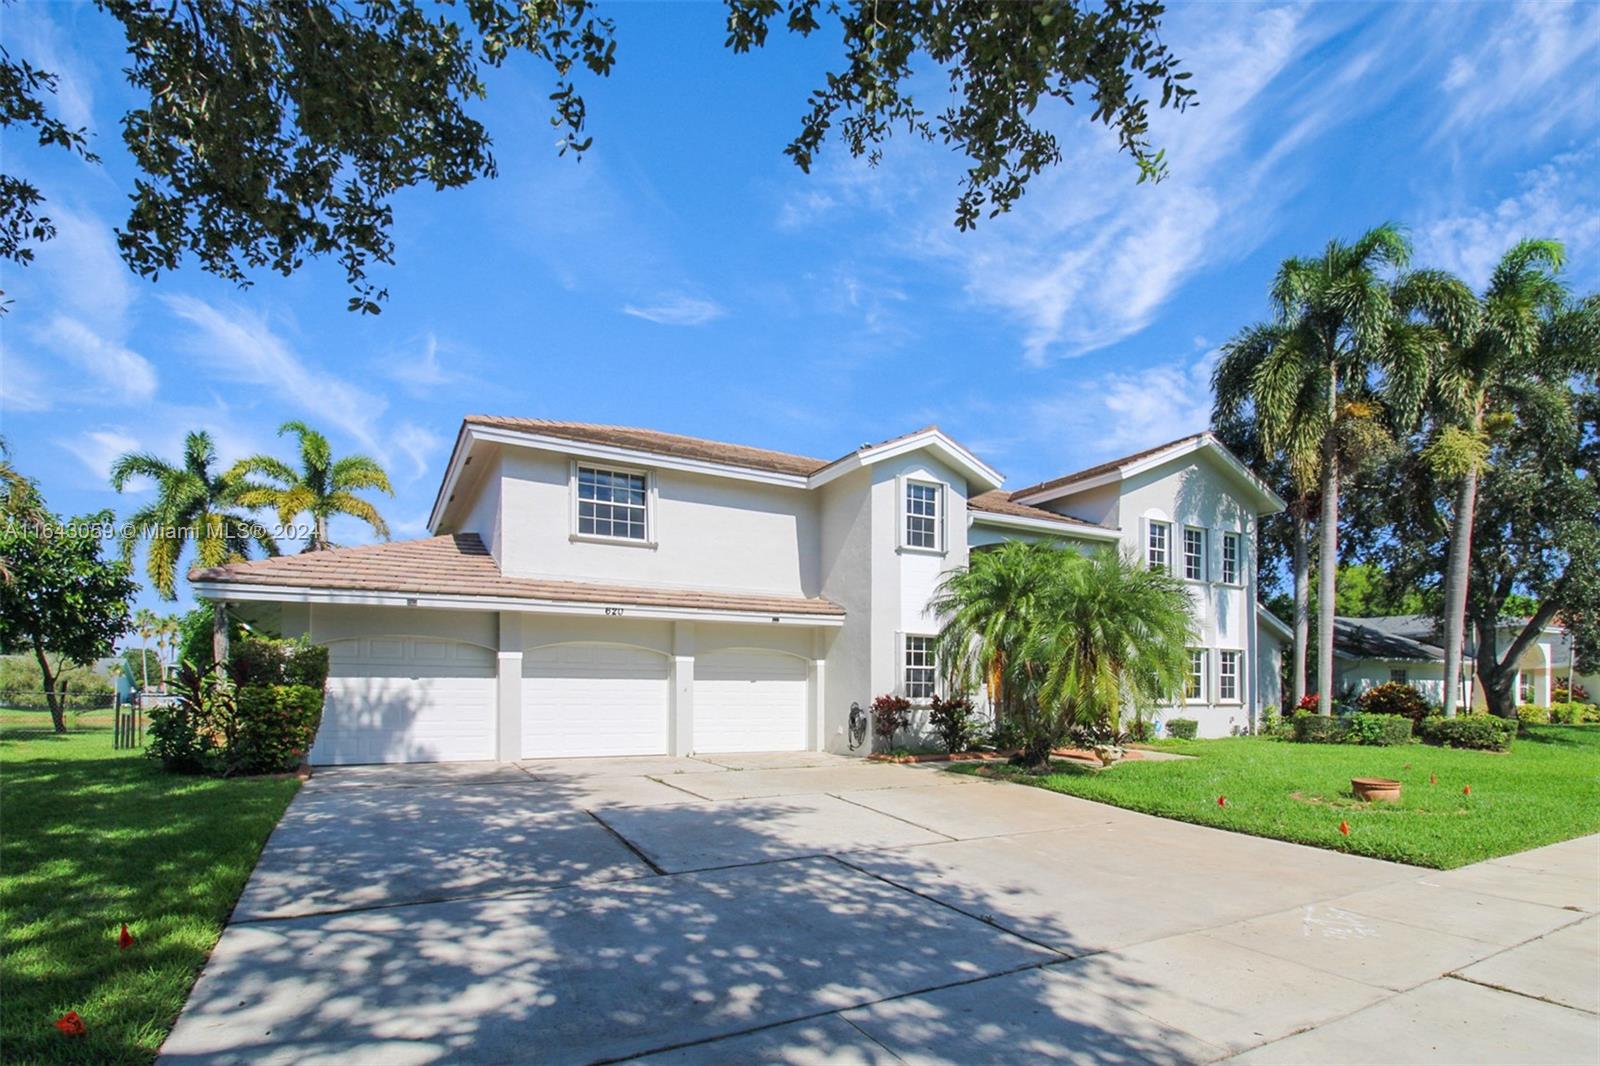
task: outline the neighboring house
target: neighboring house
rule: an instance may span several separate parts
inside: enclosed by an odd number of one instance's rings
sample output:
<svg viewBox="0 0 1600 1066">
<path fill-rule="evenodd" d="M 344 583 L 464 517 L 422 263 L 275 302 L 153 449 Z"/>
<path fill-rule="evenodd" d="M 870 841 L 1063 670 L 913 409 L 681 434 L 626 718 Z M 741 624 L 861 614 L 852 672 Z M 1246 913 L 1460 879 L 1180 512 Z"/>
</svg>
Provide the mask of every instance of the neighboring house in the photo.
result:
<svg viewBox="0 0 1600 1066">
<path fill-rule="evenodd" d="M 1292 715 L 1294 708 L 1283 705 L 1292 693 L 1286 693 L 1283 686 L 1285 674 L 1285 662 L 1293 647 L 1293 632 L 1290 626 L 1279 619 L 1264 606 L 1257 604 L 1258 633 L 1257 662 L 1257 698 L 1255 704 L 1259 719 L 1275 710 Z"/>
<path fill-rule="evenodd" d="M 1393 681 L 1414 685 L 1431 703 L 1443 702 L 1443 657 L 1437 620 L 1428 614 L 1385 617 L 1338 617 L 1335 622 L 1336 687 L 1358 693 L 1382 683 Z M 1574 672 L 1569 637 L 1559 625 L 1551 625 L 1523 653 L 1514 692 L 1516 703 L 1550 704 L 1554 680 L 1570 678 L 1586 688 L 1592 701 L 1596 694 L 1595 679 Z M 1482 707 L 1486 702 L 1481 685 L 1474 684 L 1476 648 L 1475 634 L 1468 632 L 1462 670 L 1462 703 L 1470 686 L 1473 706 Z M 1499 626 L 1497 638 L 1502 647 L 1508 646 L 1526 623 L 1526 619 L 1508 619 Z"/>
<path fill-rule="evenodd" d="M 1255 543 L 1257 518 L 1283 504 L 1207 432 L 1018 492 L 1001 491 L 1001 474 L 933 426 L 828 461 L 642 429 L 474 415 L 463 422 L 429 520 L 430 538 L 259 560 L 190 572 L 196 594 L 291 636 L 303 635 L 330 648 L 328 700 L 311 759 L 318 764 L 770 750 L 856 750 L 851 711 L 892 690 L 924 705 L 939 684 L 930 648 L 939 623 L 925 609 L 941 576 L 984 548 L 1014 538 L 1116 546 L 1184 576 L 1200 622 L 1189 700 L 1170 714 L 1197 717 L 1205 736 L 1249 729 L 1259 705 Z"/>
</svg>

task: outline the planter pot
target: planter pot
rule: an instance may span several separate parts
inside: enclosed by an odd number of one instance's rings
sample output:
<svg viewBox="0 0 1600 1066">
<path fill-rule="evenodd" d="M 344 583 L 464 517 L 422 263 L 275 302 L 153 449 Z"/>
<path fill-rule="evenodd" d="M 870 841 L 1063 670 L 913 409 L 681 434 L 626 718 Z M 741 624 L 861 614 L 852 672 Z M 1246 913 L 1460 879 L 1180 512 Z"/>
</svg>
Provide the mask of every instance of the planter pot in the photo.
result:
<svg viewBox="0 0 1600 1066">
<path fill-rule="evenodd" d="M 1093 753 L 1103 766 L 1109 766 L 1120 760 L 1124 753 L 1120 747 L 1106 745 L 1108 746 L 1098 746 L 1092 749 Z"/>
<path fill-rule="evenodd" d="M 1377 801 L 1394 803 L 1400 800 L 1402 783 L 1396 780 L 1379 778 L 1353 778 L 1351 782 L 1353 793 L 1357 799 L 1369 802 Z"/>
</svg>

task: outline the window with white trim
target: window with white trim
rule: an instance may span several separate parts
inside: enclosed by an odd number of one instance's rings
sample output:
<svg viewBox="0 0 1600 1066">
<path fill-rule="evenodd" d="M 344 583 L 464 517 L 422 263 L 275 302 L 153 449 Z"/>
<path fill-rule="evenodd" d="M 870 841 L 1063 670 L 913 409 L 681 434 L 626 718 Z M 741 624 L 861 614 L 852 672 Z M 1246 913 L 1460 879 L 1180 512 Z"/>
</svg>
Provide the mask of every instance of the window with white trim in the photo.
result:
<svg viewBox="0 0 1600 1066">
<path fill-rule="evenodd" d="M 1235 702 L 1239 700 L 1240 664 L 1242 652 L 1235 650 L 1223 650 L 1219 652 L 1218 675 L 1218 700 L 1224 702 Z"/>
<path fill-rule="evenodd" d="M 1408 670 L 1404 668 L 1392 668 L 1389 672 L 1389 679 L 1390 683 L 1405 685 L 1409 683 L 1408 676 Z"/>
<path fill-rule="evenodd" d="M 934 652 L 934 638 L 927 636 L 905 635 L 904 642 L 903 678 L 904 695 L 911 700 L 931 699 L 935 693 L 936 679 Z"/>
<path fill-rule="evenodd" d="M 1171 523 L 1152 520 L 1148 524 L 1147 551 L 1147 564 L 1150 569 L 1167 569 L 1169 564 L 1169 548 Z"/>
<path fill-rule="evenodd" d="M 1534 674 L 1524 671 L 1517 674 L 1518 702 L 1524 704 L 1532 704 L 1536 698 Z"/>
<path fill-rule="evenodd" d="M 1187 580 L 1201 581 L 1205 580 L 1204 530 L 1193 527 L 1183 527 L 1183 575 Z"/>
<path fill-rule="evenodd" d="M 923 482 L 907 481 L 905 485 L 905 530 L 904 543 L 906 547 L 936 550 L 940 549 L 940 511 L 942 500 L 942 486 Z"/>
<path fill-rule="evenodd" d="M 1206 659 L 1207 654 L 1205 649 L 1189 649 L 1189 672 L 1186 681 L 1184 699 L 1190 702 L 1203 702 L 1205 691 Z"/>
<path fill-rule="evenodd" d="M 1241 584 L 1240 569 L 1241 547 L 1240 534 L 1226 531 L 1222 536 L 1222 583 L 1229 585 Z"/>
<path fill-rule="evenodd" d="M 647 540 L 648 486 L 646 474 L 582 466 L 577 467 L 577 532 L 581 535 L 643 541 Z"/>
</svg>

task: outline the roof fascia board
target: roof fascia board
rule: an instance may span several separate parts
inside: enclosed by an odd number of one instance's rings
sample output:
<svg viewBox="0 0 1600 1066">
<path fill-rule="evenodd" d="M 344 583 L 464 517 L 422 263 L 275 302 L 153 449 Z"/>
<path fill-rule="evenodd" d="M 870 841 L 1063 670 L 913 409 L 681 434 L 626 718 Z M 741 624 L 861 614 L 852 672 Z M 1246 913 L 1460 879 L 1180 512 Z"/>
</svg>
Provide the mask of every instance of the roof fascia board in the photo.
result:
<svg viewBox="0 0 1600 1066">
<path fill-rule="evenodd" d="M 1100 527 L 1089 527 L 1031 517 L 972 510 L 968 512 L 970 526 L 978 524 L 1049 533 L 1059 536 L 1110 541 L 1121 540 L 1121 531 Z"/>
<path fill-rule="evenodd" d="M 427 530 L 437 536 L 439 524 L 443 521 L 444 513 L 454 493 L 456 484 L 464 467 L 464 461 L 466 454 L 464 447 L 468 440 L 468 424 L 463 422 L 458 432 L 447 466 L 427 522 Z"/>
<path fill-rule="evenodd" d="M 1270 628 L 1279 634 L 1284 640 L 1293 640 L 1293 629 L 1269 610 L 1258 602 L 1255 606 L 1258 622 L 1264 622 Z"/>
<path fill-rule="evenodd" d="M 828 465 L 810 476 L 807 486 L 817 488 L 860 468 L 923 449 L 934 451 L 940 458 L 986 490 L 999 488 L 1003 480 L 1001 475 L 941 431 L 930 430 L 908 437 L 854 452 Z"/>
<path fill-rule="evenodd" d="M 1073 495 L 1109 484 L 1120 482 L 1124 476 L 1120 468 L 1066 486 L 1036 492 L 1014 498 L 1014 502 L 1032 506 L 1067 496 Z"/>
<path fill-rule="evenodd" d="M 1118 467 L 1101 475 L 1068 485 L 1033 493 L 1017 498 L 1016 502 L 1030 505 L 1078 494 L 1107 484 L 1115 483 L 1204 449 L 1220 459 L 1224 467 L 1265 505 L 1264 513 L 1276 513 L 1286 508 L 1286 503 L 1219 442 L 1207 435 Z"/>
<path fill-rule="evenodd" d="M 627 616 L 666 621 L 759 622 L 791 626 L 840 627 L 844 622 L 843 615 L 758 611 L 740 611 L 712 608 L 701 609 L 650 605 L 593 603 L 529 598 L 329 589 L 300 586 L 254 585 L 195 581 L 191 587 L 198 598 L 242 602 L 274 602 L 426 608 L 452 610 L 501 610 L 540 614 L 583 616 L 604 616 L 620 608 Z"/>
</svg>

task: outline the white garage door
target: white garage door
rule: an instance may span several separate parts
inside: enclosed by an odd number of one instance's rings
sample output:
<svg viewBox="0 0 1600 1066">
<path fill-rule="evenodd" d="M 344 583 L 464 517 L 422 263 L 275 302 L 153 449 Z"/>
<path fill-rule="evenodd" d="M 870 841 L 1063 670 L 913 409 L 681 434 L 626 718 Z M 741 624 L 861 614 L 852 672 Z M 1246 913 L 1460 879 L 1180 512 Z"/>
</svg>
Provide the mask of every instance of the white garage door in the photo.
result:
<svg viewBox="0 0 1600 1066">
<path fill-rule="evenodd" d="M 729 650 L 698 656 L 695 665 L 693 746 L 698 753 L 807 750 L 808 663 L 798 658 L 775 652 L 751 650 Z"/>
<path fill-rule="evenodd" d="M 536 649 L 525 654 L 522 693 L 522 758 L 665 754 L 668 743 L 668 660 L 662 655 L 635 648 L 601 645 L 567 644 Z"/>
<path fill-rule="evenodd" d="M 342 764 L 487 760 L 495 758 L 495 654 L 487 649 L 452 641 L 401 637 L 347 639 L 329 644 L 329 676 L 322 723 L 310 755 L 315 764 Z"/>
</svg>

